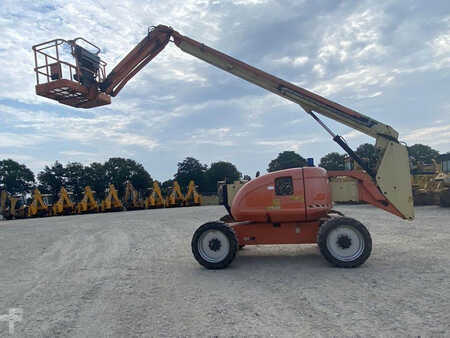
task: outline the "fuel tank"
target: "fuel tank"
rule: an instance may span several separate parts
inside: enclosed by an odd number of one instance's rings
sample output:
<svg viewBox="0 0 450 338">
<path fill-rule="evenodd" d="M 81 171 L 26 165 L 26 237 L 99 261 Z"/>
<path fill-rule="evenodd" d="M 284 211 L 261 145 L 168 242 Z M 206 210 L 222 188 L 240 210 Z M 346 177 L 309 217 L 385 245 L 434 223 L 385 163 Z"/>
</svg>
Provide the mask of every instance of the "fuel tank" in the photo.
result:
<svg viewBox="0 0 450 338">
<path fill-rule="evenodd" d="M 236 221 L 270 222 L 274 223 L 316 220 L 326 215 L 332 207 L 330 184 L 329 186 L 326 170 L 315 167 L 307 167 L 303 168 L 298 168 L 288 169 L 270 173 L 259 177 L 252 180 L 247 183 L 238 191 L 233 200 L 231 212 Z"/>
</svg>

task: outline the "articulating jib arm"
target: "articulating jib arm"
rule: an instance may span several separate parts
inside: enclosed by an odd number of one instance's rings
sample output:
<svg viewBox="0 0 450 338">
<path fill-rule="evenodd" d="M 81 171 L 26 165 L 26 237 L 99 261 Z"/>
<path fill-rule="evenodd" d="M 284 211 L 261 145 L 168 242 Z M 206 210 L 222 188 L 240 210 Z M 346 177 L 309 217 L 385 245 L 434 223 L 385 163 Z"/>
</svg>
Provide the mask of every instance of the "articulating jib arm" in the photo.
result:
<svg viewBox="0 0 450 338">
<path fill-rule="evenodd" d="M 170 27 L 160 25 L 151 30 L 145 38 L 110 72 L 104 81 L 99 85 L 101 90 L 102 91 L 112 96 L 116 96 L 119 92 L 133 76 L 134 76 L 149 62 L 164 49 L 168 42 L 173 31 Z"/>
</svg>

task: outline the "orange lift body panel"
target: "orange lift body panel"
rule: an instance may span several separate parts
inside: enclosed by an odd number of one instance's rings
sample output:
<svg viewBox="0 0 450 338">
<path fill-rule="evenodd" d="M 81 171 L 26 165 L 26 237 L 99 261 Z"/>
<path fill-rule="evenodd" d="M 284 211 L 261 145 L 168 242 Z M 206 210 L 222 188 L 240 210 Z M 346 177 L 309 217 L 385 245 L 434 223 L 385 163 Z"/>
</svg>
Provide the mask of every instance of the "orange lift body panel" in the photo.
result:
<svg viewBox="0 0 450 338">
<path fill-rule="evenodd" d="M 231 225 L 235 232 L 240 245 L 275 244 L 297 244 L 316 243 L 318 231 L 321 219 L 325 219 L 332 207 L 331 196 L 327 173 L 323 168 L 307 167 L 282 170 L 256 178 L 247 183 L 239 190 L 234 199 L 231 209 L 231 213 L 237 222 Z"/>
<path fill-rule="evenodd" d="M 328 177 L 326 171 L 321 168 L 307 167 L 282 170 L 256 178 L 245 184 L 238 192 L 233 201 L 231 212 L 236 221 L 271 222 L 269 223 L 313 221 L 326 216 L 332 207 L 330 189 L 328 182 Z"/>
</svg>

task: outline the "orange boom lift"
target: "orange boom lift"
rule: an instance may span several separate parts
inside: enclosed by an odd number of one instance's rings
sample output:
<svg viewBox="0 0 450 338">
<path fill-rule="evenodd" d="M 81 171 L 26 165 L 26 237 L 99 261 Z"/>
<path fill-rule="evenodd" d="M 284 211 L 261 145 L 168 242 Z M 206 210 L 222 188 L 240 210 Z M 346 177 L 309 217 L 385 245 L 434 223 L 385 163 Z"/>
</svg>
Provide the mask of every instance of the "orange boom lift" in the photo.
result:
<svg viewBox="0 0 450 338">
<path fill-rule="evenodd" d="M 99 48 L 81 38 L 66 41 L 58 39 L 34 46 L 36 79 L 36 93 L 74 107 L 89 108 L 109 104 L 125 85 L 133 77 L 171 41 L 183 51 L 225 71 L 261 87 L 297 104 L 319 123 L 364 171 L 347 171 L 327 172 L 321 168 L 308 167 L 283 170 L 258 177 L 245 184 L 237 193 L 229 206 L 226 187 L 223 191 L 223 201 L 232 222 L 209 222 L 199 227 L 193 236 L 191 244 L 193 255 L 200 264 L 210 269 L 224 268 L 232 262 L 239 247 L 246 245 L 317 243 L 323 256 L 332 264 L 341 267 L 355 267 L 364 263 L 371 254 L 372 240 L 366 227 L 358 221 L 333 212 L 328 177 L 347 176 L 357 179 L 360 199 L 402 218 L 412 220 L 414 216 L 407 149 L 398 139 L 398 133 L 391 127 L 364 115 L 249 65 L 181 34 L 167 26 L 159 25 L 148 32 L 147 36 L 106 76 L 105 69 L 106 63 L 99 58 Z M 328 117 L 375 138 L 379 159 L 375 169 L 368 168 L 365 162 L 354 153 L 341 137 L 328 128 L 316 113 Z M 62 60 L 60 51 L 62 45 L 68 45 L 75 64 Z"/>
</svg>

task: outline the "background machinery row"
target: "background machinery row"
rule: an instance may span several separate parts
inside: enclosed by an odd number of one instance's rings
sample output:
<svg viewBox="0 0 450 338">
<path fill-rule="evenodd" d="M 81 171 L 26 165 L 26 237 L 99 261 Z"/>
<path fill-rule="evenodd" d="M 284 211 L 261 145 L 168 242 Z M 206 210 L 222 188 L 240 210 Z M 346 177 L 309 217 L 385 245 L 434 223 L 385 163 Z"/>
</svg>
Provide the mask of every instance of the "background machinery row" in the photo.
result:
<svg viewBox="0 0 450 338">
<path fill-rule="evenodd" d="M 450 207 L 450 153 L 440 155 L 437 159 L 437 161 L 433 160 L 431 164 L 418 163 L 411 174 L 413 196 L 415 205 L 439 205 L 442 207 Z"/>
<path fill-rule="evenodd" d="M 177 181 L 174 181 L 173 185 L 169 190 L 167 196 L 164 197 L 159 186 L 158 182 L 154 181 L 149 194 L 145 198 L 141 198 L 141 194 L 135 189 L 131 182 L 127 181 L 124 196 L 120 199 L 117 189 L 110 183 L 105 199 L 100 201 L 95 198 L 95 193 L 90 186 L 86 186 L 84 190 L 83 196 L 79 202 L 75 202 L 71 200 L 72 193 L 67 191 L 64 187 L 61 188 L 56 201 L 52 201 L 52 196 L 49 194 L 43 194 L 36 188 L 33 193 L 31 202 L 27 204 L 23 195 L 13 196 L 6 191 L 1 191 L 0 198 L 0 210 L 3 218 L 8 220 L 17 218 L 40 217 L 105 212 L 125 211 L 158 208 L 171 207 L 198 206 L 202 204 L 202 197 L 198 192 L 194 181 L 190 181 L 186 195 L 182 193 L 181 188 Z"/>
</svg>

